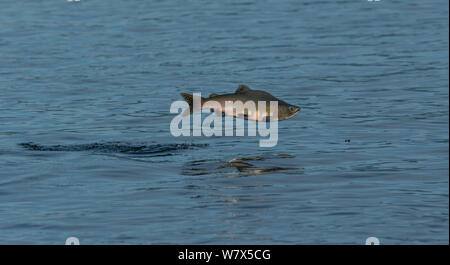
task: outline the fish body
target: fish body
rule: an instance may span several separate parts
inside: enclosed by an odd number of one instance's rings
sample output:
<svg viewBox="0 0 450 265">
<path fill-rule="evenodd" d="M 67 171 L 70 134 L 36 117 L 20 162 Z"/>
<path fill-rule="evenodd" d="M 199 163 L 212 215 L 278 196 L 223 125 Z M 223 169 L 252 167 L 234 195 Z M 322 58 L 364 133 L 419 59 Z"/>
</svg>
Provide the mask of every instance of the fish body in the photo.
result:
<svg viewBox="0 0 450 265">
<path fill-rule="evenodd" d="M 235 93 L 225 94 L 220 95 L 216 94 L 212 94 L 207 98 L 200 98 L 201 109 L 209 109 L 225 115 L 238 117 L 250 120 L 263 121 L 279 121 L 291 118 L 297 114 L 301 109 L 300 107 L 289 104 L 275 97 L 267 92 L 258 90 L 253 90 L 244 85 L 239 85 L 239 86 Z M 193 107 L 193 95 L 182 93 L 182 96 L 190 106 L 186 113 L 188 115 L 196 111 Z M 231 108 L 227 108 L 227 104 L 237 104 L 237 102 L 243 102 L 244 107 L 241 111 Z M 271 109 L 270 102 L 278 102 L 278 109 L 275 113 L 274 108 Z M 259 105 L 260 100 L 266 103 L 261 105 Z"/>
</svg>

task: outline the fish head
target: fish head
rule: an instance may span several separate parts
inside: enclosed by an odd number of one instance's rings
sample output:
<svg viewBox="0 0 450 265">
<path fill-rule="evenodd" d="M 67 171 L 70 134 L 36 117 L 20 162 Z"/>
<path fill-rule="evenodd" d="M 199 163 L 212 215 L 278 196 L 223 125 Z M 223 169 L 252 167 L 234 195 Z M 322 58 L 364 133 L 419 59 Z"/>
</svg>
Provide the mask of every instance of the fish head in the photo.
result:
<svg viewBox="0 0 450 265">
<path fill-rule="evenodd" d="M 283 102 L 282 103 L 278 105 L 278 120 L 285 120 L 291 118 L 297 114 L 301 109 L 300 107 Z"/>
</svg>

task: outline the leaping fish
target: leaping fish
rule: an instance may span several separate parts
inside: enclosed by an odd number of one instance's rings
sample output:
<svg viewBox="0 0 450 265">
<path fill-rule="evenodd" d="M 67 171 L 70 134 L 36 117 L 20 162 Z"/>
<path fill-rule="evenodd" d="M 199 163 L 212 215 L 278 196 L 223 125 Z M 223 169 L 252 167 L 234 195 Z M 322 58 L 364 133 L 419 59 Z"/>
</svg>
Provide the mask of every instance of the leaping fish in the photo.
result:
<svg viewBox="0 0 450 265">
<path fill-rule="evenodd" d="M 185 93 L 180 94 L 189 105 L 189 108 L 182 115 L 184 116 L 192 114 L 201 109 L 209 109 L 218 113 L 222 113 L 223 116 L 227 115 L 228 116 L 240 117 L 245 119 L 259 121 L 279 121 L 291 118 L 297 114 L 301 109 L 300 107 L 289 104 L 264 91 L 250 89 L 248 86 L 241 84 L 234 93 L 218 95 L 213 93 L 208 98 L 200 97 L 200 107 L 197 111 L 193 106 L 194 100 L 193 95 Z M 253 108 L 245 108 L 243 114 L 232 110 L 226 109 L 226 102 L 236 103 L 238 100 L 248 107 L 252 105 L 246 105 L 247 102 L 253 102 L 255 107 Z M 275 118 L 274 112 L 269 103 L 269 102 L 274 101 L 278 102 L 278 110 Z M 258 102 L 261 101 L 266 101 L 265 107 L 260 108 Z M 219 102 L 219 105 L 209 104 L 213 102 Z"/>
</svg>

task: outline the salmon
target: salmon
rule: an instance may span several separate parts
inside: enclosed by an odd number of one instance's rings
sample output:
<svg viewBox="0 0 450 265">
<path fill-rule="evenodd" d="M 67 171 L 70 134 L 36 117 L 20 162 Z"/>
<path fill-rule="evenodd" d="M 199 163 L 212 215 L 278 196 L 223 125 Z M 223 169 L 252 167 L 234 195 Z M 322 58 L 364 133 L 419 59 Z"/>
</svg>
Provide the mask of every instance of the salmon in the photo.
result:
<svg viewBox="0 0 450 265">
<path fill-rule="evenodd" d="M 181 93 L 181 95 L 189 105 L 189 109 L 186 110 L 183 116 L 192 114 L 201 110 L 202 109 L 209 109 L 224 116 L 232 116 L 249 120 L 262 121 L 278 121 L 290 119 L 300 112 L 301 108 L 297 106 L 289 104 L 284 101 L 277 98 L 267 92 L 258 90 L 251 90 L 248 86 L 241 84 L 234 93 L 218 95 L 219 94 L 212 94 L 207 98 L 199 97 L 200 105 L 199 107 L 194 106 L 194 96 L 186 93 Z M 276 111 L 273 105 L 271 106 L 270 102 L 276 103 L 278 107 Z"/>
</svg>

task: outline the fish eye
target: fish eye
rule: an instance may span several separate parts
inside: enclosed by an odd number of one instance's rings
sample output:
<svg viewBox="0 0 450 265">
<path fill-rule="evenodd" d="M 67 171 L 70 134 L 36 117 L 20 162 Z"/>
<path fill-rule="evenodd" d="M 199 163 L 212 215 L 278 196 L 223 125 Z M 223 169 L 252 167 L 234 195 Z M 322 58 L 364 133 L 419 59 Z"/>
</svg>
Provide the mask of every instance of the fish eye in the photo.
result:
<svg viewBox="0 0 450 265">
<path fill-rule="evenodd" d="M 294 112 L 295 111 L 295 107 L 291 106 L 289 107 L 289 111 Z"/>
</svg>

